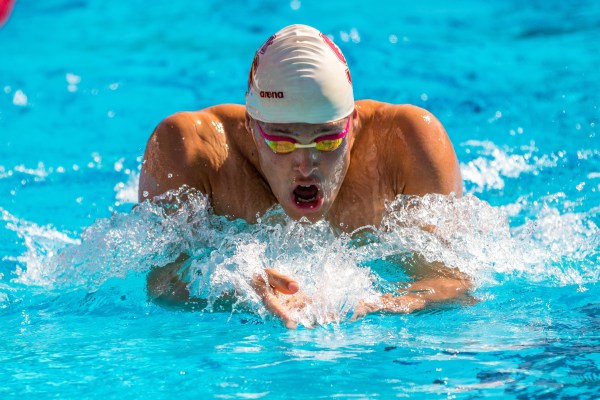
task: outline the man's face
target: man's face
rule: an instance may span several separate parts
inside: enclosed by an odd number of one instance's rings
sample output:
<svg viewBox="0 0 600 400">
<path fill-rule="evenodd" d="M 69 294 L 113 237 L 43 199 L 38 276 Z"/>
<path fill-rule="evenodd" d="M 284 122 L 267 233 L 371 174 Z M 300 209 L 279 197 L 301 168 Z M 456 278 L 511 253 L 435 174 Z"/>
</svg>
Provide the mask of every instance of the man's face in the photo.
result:
<svg viewBox="0 0 600 400">
<path fill-rule="evenodd" d="M 309 221 L 314 222 L 325 217 L 335 200 L 347 171 L 350 160 L 352 126 L 351 116 L 334 122 L 322 124 L 292 123 L 264 123 L 249 118 L 259 157 L 261 169 L 273 193 L 287 214 L 295 220 L 305 216 Z M 331 151 L 321 151 L 314 147 L 304 148 L 298 148 L 289 153 L 282 154 L 276 153 L 269 147 L 260 131 L 270 137 L 294 139 L 298 144 L 305 145 L 310 144 L 322 137 L 336 135 L 343 131 L 347 126 L 348 134 L 343 138 L 339 147 Z"/>
</svg>

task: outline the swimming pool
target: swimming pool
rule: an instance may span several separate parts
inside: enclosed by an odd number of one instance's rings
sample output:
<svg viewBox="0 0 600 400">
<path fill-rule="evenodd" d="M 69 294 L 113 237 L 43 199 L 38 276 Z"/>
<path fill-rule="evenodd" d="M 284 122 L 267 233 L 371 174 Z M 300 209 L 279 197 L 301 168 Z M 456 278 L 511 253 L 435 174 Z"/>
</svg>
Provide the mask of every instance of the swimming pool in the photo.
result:
<svg viewBox="0 0 600 400">
<path fill-rule="evenodd" d="M 18 1 L 0 35 L 0 321 L 4 332 L 0 341 L 0 398 L 120 398 L 124 397 L 189 398 L 597 398 L 600 394 L 600 230 L 600 159 L 598 106 L 600 5 L 593 1 L 510 1 L 484 4 L 476 1 L 376 2 L 259 1 L 103 2 L 96 0 Z M 334 236 L 327 225 L 305 226 L 286 220 L 277 209 L 256 226 L 211 216 L 204 198 L 191 193 L 193 201 L 169 219 L 148 203 L 134 210 L 141 155 L 150 132 L 163 117 L 179 110 L 192 110 L 218 103 L 242 103 L 252 54 L 267 36 L 289 23 L 308 23 L 330 35 L 342 48 L 352 71 L 356 97 L 420 105 L 432 111 L 444 124 L 455 146 L 468 195 L 460 200 L 427 196 L 418 213 L 406 212 L 406 198 L 390 205 L 385 227 L 359 245 L 350 238 Z M 353 323 L 347 320 L 357 299 L 385 289 L 400 275 L 393 267 L 397 253 L 413 250 L 458 266 L 475 277 L 477 305 L 454 305 L 406 316 L 373 315 Z M 146 301 L 145 276 L 150 266 L 172 260 L 182 249 L 195 253 L 193 290 L 208 296 L 233 285 L 245 301 L 230 312 L 183 312 L 164 309 Z M 321 324 L 318 328 L 289 331 L 268 317 L 243 284 L 248 273 L 266 264 L 294 274 L 317 300 L 302 317 Z M 430 220 L 445 234 L 440 239 L 402 226 L 405 219 Z M 465 223 L 457 230 L 452 227 L 455 214 Z"/>
</svg>

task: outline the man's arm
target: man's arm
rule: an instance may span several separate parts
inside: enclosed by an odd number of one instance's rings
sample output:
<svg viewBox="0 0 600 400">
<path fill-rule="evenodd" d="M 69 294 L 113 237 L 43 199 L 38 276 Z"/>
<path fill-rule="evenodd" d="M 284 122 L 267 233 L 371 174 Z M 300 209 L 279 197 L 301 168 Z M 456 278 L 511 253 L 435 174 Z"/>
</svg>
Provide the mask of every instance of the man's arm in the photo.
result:
<svg viewBox="0 0 600 400">
<path fill-rule="evenodd" d="M 148 140 L 141 171 L 138 192 L 138 197 L 140 202 L 147 200 L 154 201 L 155 197 L 160 195 L 170 190 L 176 190 L 185 185 L 199 190 L 203 193 L 209 195 L 208 177 L 210 164 L 205 161 L 212 148 L 201 141 L 201 137 L 210 135 L 210 132 L 197 132 L 198 121 L 202 122 L 206 117 L 203 112 L 192 113 L 188 112 L 182 112 L 167 117 L 157 126 Z M 185 254 L 181 254 L 176 261 L 160 267 L 154 267 L 147 275 L 147 290 L 149 298 L 158 304 L 171 307 L 185 308 L 197 306 L 199 300 L 191 297 L 184 277 L 189 267 L 187 262 L 190 258 Z"/>
<path fill-rule="evenodd" d="M 212 197 L 210 179 L 211 171 L 218 171 L 227 158 L 227 147 L 222 135 L 211 131 L 212 127 L 216 126 L 214 116 L 204 112 L 195 113 L 178 113 L 163 120 L 154 131 L 148 142 L 144 157 L 139 186 L 139 201 L 153 198 L 170 190 L 179 188 L 183 185 L 188 185 Z M 184 278 L 187 273 L 189 257 L 183 253 L 176 261 L 161 267 L 152 268 L 147 277 L 147 289 L 149 297 L 159 305 L 188 309 L 196 309 L 206 305 L 206 300 L 197 298 L 190 294 L 187 283 Z M 287 327 L 294 328 L 297 324 L 292 318 L 288 309 L 281 301 L 277 294 L 292 295 L 298 292 L 299 286 L 295 280 L 283 275 L 272 269 L 265 269 L 267 280 L 260 276 L 255 277 L 252 285 L 269 311 L 281 319 Z"/>
<path fill-rule="evenodd" d="M 401 105 L 396 108 L 395 118 L 399 122 L 393 125 L 398 128 L 395 133 L 402 147 L 398 149 L 387 147 L 392 151 L 402 152 L 402 157 L 391 158 L 399 161 L 396 174 L 398 194 L 421 196 L 430 193 L 435 193 L 447 195 L 451 193 L 458 197 L 462 196 L 462 181 L 458 161 L 451 142 L 442 125 L 430 112 L 415 106 Z M 469 277 L 457 269 L 446 266 L 439 262 L 429 263 L 420 254 L 415 254 L 405 263 L 404 268 L 413 281 L 398 297 L 388 293 L 382 297 L 380 303 L 374 304 L 362 303 L 357 308 L 353 319 L 372 312 L 408 313 L 422 309 L 432 304 L 457 299 L 466 294 L 472 285 Z M 434 227 L 420 227 L 434 234 Z"/>
<path fill-rule="evenodd" d="M 418 254 L 413 254 L 411 258 L 402 265 L 413 281 L 404 288 L 398 290 L 396 295 L 389 293 L 382 296 L 379 303 L 361 302 L 355 310 L 352 321 L 370 313 L 381 312 L 406 314 L 427 308 L 429 306 L 449 301 L 457 301 L 473 303 L 473 299 L 466 294 L 472 286 L 469 276 L 456 269 L 450 268 L 438 262 L 429 263 Z"/>
</svg>

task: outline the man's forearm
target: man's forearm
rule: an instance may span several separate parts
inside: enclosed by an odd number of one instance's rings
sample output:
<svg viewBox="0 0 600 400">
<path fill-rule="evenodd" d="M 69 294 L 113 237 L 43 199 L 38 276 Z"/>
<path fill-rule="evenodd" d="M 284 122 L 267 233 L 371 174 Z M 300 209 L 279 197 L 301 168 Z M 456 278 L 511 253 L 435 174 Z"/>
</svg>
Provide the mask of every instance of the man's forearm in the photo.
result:
<svg viewBox="0 0 600 400">
<path fill-rule="evenodd" d="M 417 281 L 410 285 L 405 296 L 417 299 L 421 299 L 426 302 L 439 302 L 454 299 L 466 293 L 471 287 L 471 281 L 467 278 L 447 278 L 425 278 Z"/>
<path fill-rule="evenodd" d="M 147 277 L 147 286 L 148 296 L 156 303 L 167 306 L 180 305 L 190 300 L 190 294 L 186 283 L 181 276 L 181 269 L 183 265 L 188 259 L 188 255 L 182 254 L 176 261 L 161 267 L 156 267 L 150 271 Z"/>
<path fill-rule="evenodd" d="M 380 297 L 380 302 L 362 302 L 358 305 L 352 318 L 353 320 L 370 313 L 379 312 L 400 313 L 405 314 L 424 309 L 430 305 L 436 303 L 457 299 L 463 295 L 472 287 L 469 279 L 465 277 L 453 278 L 443 277 L 445 278 L 424 278 L 413 283 L 407 288 L 396 294 L 388 293 Z"/>
<path fill-rule="evenodd" d="M 430 303 L 442 302 L 452 300 L 458 298 L 463 295 L 472 288 L 471 277 L 455 268 L 446 267 L 442 262 L 427 262 L 422 255 L 415 252 L 408 262 L 403 264 L 407 273 L 415 279 L 407 288 L 402 291 L 403 297 L 413 302 L 415 306 L 419 305 L 419 309 L 426 307 Z"/>
</svg>

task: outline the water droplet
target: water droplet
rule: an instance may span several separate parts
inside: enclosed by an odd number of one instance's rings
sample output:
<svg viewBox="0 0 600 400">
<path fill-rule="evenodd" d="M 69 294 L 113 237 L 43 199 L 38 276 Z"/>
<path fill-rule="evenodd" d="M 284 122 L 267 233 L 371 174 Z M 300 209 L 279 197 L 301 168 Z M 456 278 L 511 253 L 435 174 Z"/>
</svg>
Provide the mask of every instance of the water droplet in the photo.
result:
<svg viewBox="0 0 600 400">
<path fill-rule="evenodd" d="M 119 160 L 114 163 L 114 170 L 117 172 L 119 172 L 123 170 L 123 164 L 124 158 L 120 158 Z"/>
<path fill-rule="evenodd" d="M 71 73 L 67 73 L 65 77 L 66 77 L 66 81 L 71 85 L 75 85 L 81 82 L 81 77 L 77 75 Z"/>
<path fill-rule="evenodd" d="M 353 43 L 359 43 L 360 41 L 360 35 L 356 28 L 351 28 L 349 36 Z"/>
<path fill-rule="evenodd" d="M 143 197 L 146 198 L 150 195 L 149 194 L 147 191 L 143 191 Z"/>
<path fill-rule="evenodd" d="M 13 104 L 19 106 L 26 106 L 28 103 L 28 99 L 24 92 L 20 91 L 22 90 L 17 90 L 14 95 L 13 98 Z"/>
</svg>

